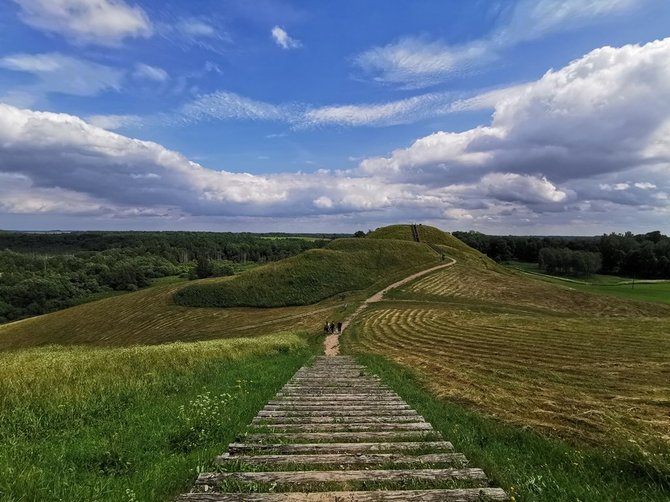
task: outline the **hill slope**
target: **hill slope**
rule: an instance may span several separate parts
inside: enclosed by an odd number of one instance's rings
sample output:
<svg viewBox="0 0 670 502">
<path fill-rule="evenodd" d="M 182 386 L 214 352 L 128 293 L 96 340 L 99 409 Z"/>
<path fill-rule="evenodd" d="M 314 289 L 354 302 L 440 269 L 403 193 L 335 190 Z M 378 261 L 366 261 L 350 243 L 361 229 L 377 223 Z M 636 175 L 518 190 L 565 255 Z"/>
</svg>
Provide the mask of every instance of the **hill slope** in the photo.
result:
<svg viewBox="0 0 670 502">
<path fill-rule="evenodd" d="M 337 239 L 322 249 L 310 250 L 300 255 L 255 269 L 233 278 L 185 287 L 175 294 L 175 302 L 183 306 L 216 307 L 274 307 L 312 304 L 333 296 L 350 292 L 380 288 L 417 270 L 425 269 L 440 259 L 428 245 L 391 238 L 361 239 Z"/>
</svg>

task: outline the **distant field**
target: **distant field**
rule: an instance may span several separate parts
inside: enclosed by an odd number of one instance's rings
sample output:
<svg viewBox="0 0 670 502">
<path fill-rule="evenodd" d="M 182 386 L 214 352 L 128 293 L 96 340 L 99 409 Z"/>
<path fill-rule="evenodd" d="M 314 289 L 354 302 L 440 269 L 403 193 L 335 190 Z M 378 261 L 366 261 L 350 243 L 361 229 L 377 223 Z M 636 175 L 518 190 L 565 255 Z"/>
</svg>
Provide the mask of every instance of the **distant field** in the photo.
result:
<svg viewBox="0 0 670 502">
<path fill-rule="evenodd" d="M 580 291 L 615 296 L 621 298 L 642 301 L 670 304 L 670 281 L 644 280 L 607 275 L 597 274 L 587 278 L 581 277 L 560 277 L 546 275 L 535 263 L 513 262 L 508 266 L 515 269 L 538 275 L 541 279 L 551 283 L 565 285 Z"/>
<path fill-rule="evenodd" d="M 118 348 L 74 347 L 48 347 L 0 353 L 0 500 L 8 502 L 29 501 L 49 502 L 64 501 L 166 501 L 188 490 L 200 470 L 213 468 L 211 461 L 239 434 L 243 433 L 253 416 L 312 355 L 317 345 L 305 334 L 285 333 L 268 337 Z"/>
<path fill-rule="evenodd" d="M 418 372 L 419 378 L 434 395 L 470 406 L 500 420 L 563 438 L 575 444 L 595 445 L 654 480 L 663 480 L 670 487 L 670 336 L 670 307 L 654 303 L 626 301 L 577 289 L 573 283 L 555 284 L 506 269 L 474 253 L 458 252 L 456 265 L 412 282 L 388 295 L 387 300 L 365 311 L 343 342 L 347 351 L 379 354 Z"/>
</svg>

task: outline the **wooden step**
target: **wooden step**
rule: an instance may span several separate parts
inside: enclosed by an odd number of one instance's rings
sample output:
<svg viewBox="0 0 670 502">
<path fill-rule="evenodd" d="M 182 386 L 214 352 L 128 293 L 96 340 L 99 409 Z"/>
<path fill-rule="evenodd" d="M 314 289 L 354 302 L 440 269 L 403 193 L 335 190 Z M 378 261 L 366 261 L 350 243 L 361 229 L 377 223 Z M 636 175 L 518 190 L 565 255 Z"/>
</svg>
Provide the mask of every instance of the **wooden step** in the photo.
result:
<svg viewBox="0 0 670 502">
<path fill-rule="evenodd" d="M 271 417 L 258 415 L 251 422 L 255 424 L 261 423 L 266 424 L 314 424 L 318 423 L 325 424 L 341 423 L 339 424 L 354 423 L 389 423 L 426 422 L 423 418 L 417 415 L 401 415 L 395 416 L 391 415 L 381 416 L 310 416 L 304 417 L 270 416 Z"/>
<path fill-rule="evenodd" d="M 418 455 L 412 455 L 393 453 L 355 454 L 330 454 L 315 454 L 283 455 L 279 454 L 265 455 L 237 455 L 225 454 L 216 458 L 214 462 L 222 465 L 240 463 L 247 465 L 305 465 L 332 466 L 355 465 L 412 465 L 441 464 L 456 465 L 461 467 L 465 465 L 467 461 L 465 456 L 460 453 L 434 453 Z"/>
<path fill-rule="evenodd" d="M 309 398 L 316 399 L 314 398 L 327 399 L 336 398 L 340 400 L 354 397 L 357 399 L 362 399 L 366 398 L 373 399 L 397 399 L 397 397 L 390 393 L 374 392 L 356 392 L 348 393 L 340 391 L 338 392 L 327 392 L 303 391 L 289 391 L 291 390 L 278 392 L 275 398 L 296 399 Z"/>
<path fill-rule="evenodd" d="M 296 432 L 274 433 L 252 433 L 247 435 L 246 439 L 250 442 L 271 442 L 284 441 L 295 442 L 329 440 L 338 440 L 341 442 L 353 442 L 371 440 L 388 440 L 392 441 L 415 440 L 430 437 L 437 439 L 441 437 L 439 433 L 435 431 L 361 431 L 357 432 Z"/>
<path fill-rule="evenodd" d="M 387 423 L 365 422 L 363 423 L 306 423 L 308 424 L 296 423 L 257 424 L 253 427 L 263 428 L 266 432 L 321 432 L 329 431 L 340 432 L 363 431 L 428 431 L 433 429 L 429 423 L 423 422 Z"/>
<path fill-rule="evenodd" d="M 368 400 L 370 396 L 364 395 L 346 395 L 346 394 L 339 397 L 329 397 L 325 404 L 327 404 L 335 400 L 339 402 L 354 401 L 363 401 Z M 383 403 L 391 403 L 406 404 L 403 400 L 397 397 L 391 396 L 381 396 L 376 398 L 376 402 Z M 324 401 L 323 397 L 306 395 L 300 397 L 301 400 L 306 401 L 310 401 L 317 403 Z M 286 402 L 288 399 L 279 400 L 275 399 L 269 403 L 274 403 L 280 401 Z"/>
<path fill-rule="evenodd" d="M 389 416 L 408 417 L 421 417 L 416 411 L 409 409 L 378 409 L 356 410 L 325 410 L 321 409 L 304 411 L 267 410 L 263 409 L 257 414 L 257 418 L 269 418 L 290 417 L 294 418 L 309 417 L 330 417 L 334 418 L 341 417 L 384 417 Z"/>
<path fill-rule="evenodd" d="M 407 490 L 318 492 L 308 493 L 293 492 L 283 493 L 243 493 L 237 494 L 215 493 L 192 493 L 181 495 L 176 502 L 381 502 L 413 501 L 418 502 L 471 502 L 492 501 L 505 501 L 509 500 L 503 490 L 499 488 L 468 488 L 464 489 Z"/>
<path fill-rule="evenodd" d="M 377 403 L 369 403 L 361 402 L 354 404 L 331 403 L 327 405 L 319 404 L 310 404 L 304 403 L 272 401 L 262 409 L 265 411 L 333 411 L 341 410 L 345 411 L 364 410 L 380 410 L 411 410 L 410 406 L 406 404 L 401 404 L 393 403 L 389 404 Z"/>
<path fill-rule="evenodd" d="M 228 453 L 243 453 L 269 451 L 288 455 L 295 454 L 318 453 L 346 453 L 354 455 L 375 452 L 395 452 L 418 451 L 449 452 L 453 451 L 453 445 L 447 441 L 422 441 L 418 442 L 368 442 L 346 443 L 297 443 L 293 444 L 277 443 L 254 444 L 250 443 L 230 443 Z"/>
<path fill-rule="evenodd" d="M 275 483 L 279 485 L 297 485 L 309 483 L 382 482 L 405 481 L 440 481 L 463 480 L 479 480 L 486 483 L 487 478 L 483 470 L 476 468 L 470 468 L 458 469 L 449 468 L 443 469 L 352 470 L 346 471 L 286 471 L 264 472 L 237 472 L 203 473 L 198 476 L 195 483 L 199 486 L 204 485 L 214 487 L 225 481 L 249 482 L 254 483 Z"/>
</svg>

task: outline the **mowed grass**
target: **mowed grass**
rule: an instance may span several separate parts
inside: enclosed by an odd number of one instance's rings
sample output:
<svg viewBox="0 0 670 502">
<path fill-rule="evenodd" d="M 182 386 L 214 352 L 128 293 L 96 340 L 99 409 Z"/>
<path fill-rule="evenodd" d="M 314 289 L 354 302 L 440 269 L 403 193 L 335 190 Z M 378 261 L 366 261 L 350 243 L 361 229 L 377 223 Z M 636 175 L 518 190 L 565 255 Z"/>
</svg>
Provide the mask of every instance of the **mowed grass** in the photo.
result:
<svg viewBox="0 0 670 502">
<path fill-rule="evenodd" d="M 579 291 L 598 294 L 609 295 L 631 300 L 670 304 L 670 281 L 644 280 L 597 274 L 587 278 L 579 277 L 569 277 L 565 278 L 547 275 L 534 263 L 513 262 L 509 267 L 530 273 L 541 279 L 554 284 L 561 284 Z"/>
<path fill-rule="evenodd" d="M 176 303 L 186 306 L 209 307 L 275 307 L 313 304 L 334 296 L 367 291 L 373 292 L 415 271 L 427 268 L 438 260 L 434 251 L 428 246 L 405 240 L 368 238 L 362 239 L 336 239 L 322 249 L 309 250 L 299 255 L 260 267 L 235 277 L 186 287 L 174 294 Z"/>
<path fill-rule="evenodd" d="M 381 378 L 449 440 L 454 443 L 456 450 L 465 454 L 471 466 L 483 468 L 495 486 L 502 486 L 513 500 L 565 502 L 584 501 L 668 501 L 668 492 L 662 483 L 640 471 L 637 463 L 613 453 L 611 448 L 601 448 L 584 445 L 577 447 L 565 441 L 539 434 L 531 428 L 505 423 L 497 417 L 488 416 L 452 399 L 438 398 L 428 390 L 421 369 L 407 368 L 384 357 L 371 354 L 359 354 L 357 359 Z"/>
<path fill-rule="evenodd" d="M 653 303 L 626 301 L 602 295 L 596 295 L 534 279 L 499 266 L 479 254 L 458 251 L 458 264 L 417 280 L 389 293 L 386 301 L 367 309 L 342 340 L 345 351 L 384 356 L 405 368 L 415 369 L 418 380 L 432 395 L 516 427 L 528 428 L 546 437 L 554 437 L 581 448 L 589 445 L 636 475 L 641 489 L 652 494 L 670 486 L 670 307 Z M 611 492 L 599 491 L 592 499 L 611 500 Z M 534 499 L 530 490 L 525 496 Z"/>
<path fill-rule="evenodd" d="M 292 329 L 319 330 L 325 319 L 333 318 L 342 307 L 341 302 L 334 301 L 312 306 L 268 309 L 249 309 L 245 308 L 223 309 L 183 307 L 174 304 L 172 297 L 175 291 L 183 287 L 184 282 L 151 287 L 140 291 L 80 305 L 60 311 L 0 326 L 0 351 L 53 344 L 72 345 L 118 346 L 140 344 L 157 344 L 178 341 L 191 341 L 248 336 L 257 336 Z"/>
<path fill-rule="evenodd" d="M 254 415 L 313 354 L 317 345 L 304 334 L 287 333 L 255 338 L 123 348 L 48 347 L 0 353 L 0 500 L 8 502 L 78 500 L 115 501 L 164 501 L 190 489 L 197 472 L 214 469 L 210 462 L 216 455 L 224 452 L 228 443 L 245 430 Z"/>
</svg>

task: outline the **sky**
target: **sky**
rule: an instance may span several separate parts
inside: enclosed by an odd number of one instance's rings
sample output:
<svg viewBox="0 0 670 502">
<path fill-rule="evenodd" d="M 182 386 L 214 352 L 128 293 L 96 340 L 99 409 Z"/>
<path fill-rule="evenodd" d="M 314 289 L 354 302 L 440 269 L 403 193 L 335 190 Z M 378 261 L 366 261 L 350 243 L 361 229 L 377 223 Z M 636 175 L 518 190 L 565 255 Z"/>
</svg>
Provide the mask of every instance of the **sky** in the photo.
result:
<svg viewBox="0 0 670 502">
<path fill-rule="evenodd" d="M 400 0 L 333 1 L 233 0 L 7 0 L 0 3 L 0 228 L 19 230 L 162 230 L 350 232 L 396 223 L 419 222 L 451 231 L 472 229 L 492 234 L 587 235 L 626 231 L 670 233 L 670 3 L 666 0 Z"/>
</svg>

